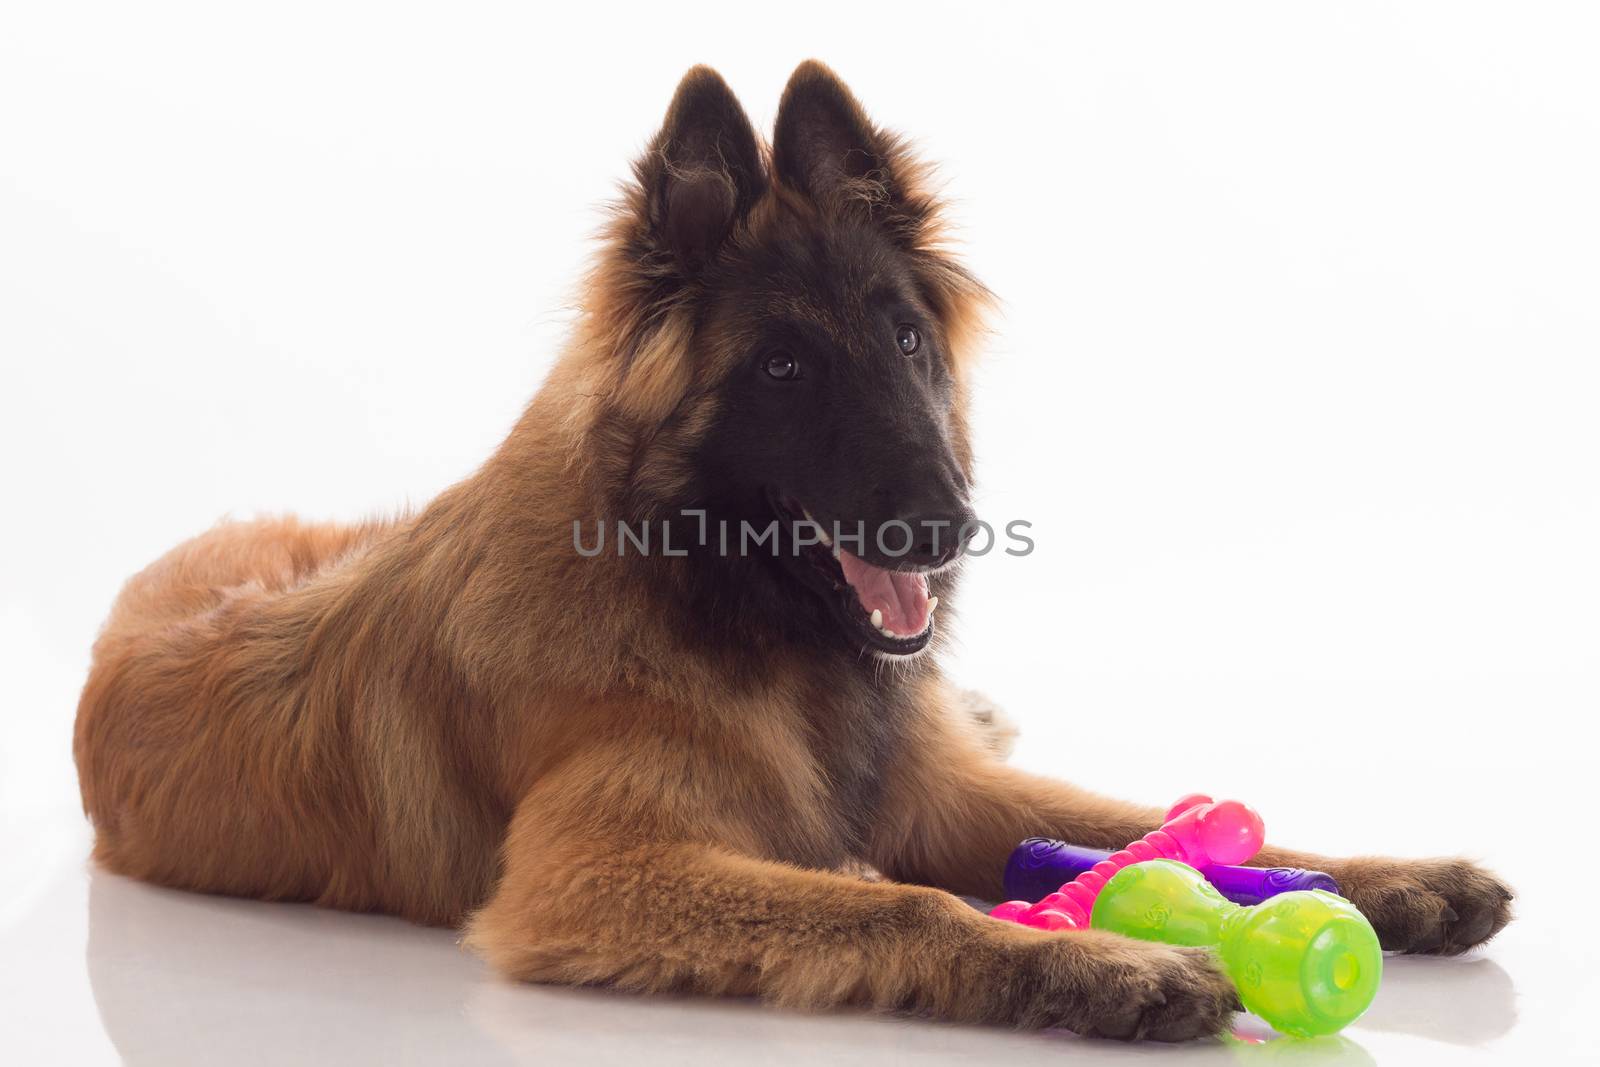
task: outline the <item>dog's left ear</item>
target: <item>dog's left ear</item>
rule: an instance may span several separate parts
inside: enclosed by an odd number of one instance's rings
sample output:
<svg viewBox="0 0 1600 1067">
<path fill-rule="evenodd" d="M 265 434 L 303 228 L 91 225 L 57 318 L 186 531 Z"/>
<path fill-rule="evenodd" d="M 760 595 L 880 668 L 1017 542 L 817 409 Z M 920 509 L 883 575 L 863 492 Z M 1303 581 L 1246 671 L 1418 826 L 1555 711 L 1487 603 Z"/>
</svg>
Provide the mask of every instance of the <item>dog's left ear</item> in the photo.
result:
<svg viewBox="0 0 1600 1067">
<path fill-rule="evenodd" d="M 659 133 L 636 169 L 646 199 L 647 224 L 653 241 L 671 253 L 684 273 L 694 274 L 709 261 L 766 188 L 766 179 L 756 134 L 734 94 L 716 71 L 704 65 L 691 69 L 680 82 Z"/>
<path fill-rule="evenodd" d="M 845 84 L 827 66 L 813 59 L 801 64 L 791 76 L 780 102 L 773 143 L 774 174 L 781 183 L 828 207 L 860 202 L 873 206 L 892 205 L 904 200 L 903 175 L 897 175 L 895 140 L 876 128 Z"/>
</svg>

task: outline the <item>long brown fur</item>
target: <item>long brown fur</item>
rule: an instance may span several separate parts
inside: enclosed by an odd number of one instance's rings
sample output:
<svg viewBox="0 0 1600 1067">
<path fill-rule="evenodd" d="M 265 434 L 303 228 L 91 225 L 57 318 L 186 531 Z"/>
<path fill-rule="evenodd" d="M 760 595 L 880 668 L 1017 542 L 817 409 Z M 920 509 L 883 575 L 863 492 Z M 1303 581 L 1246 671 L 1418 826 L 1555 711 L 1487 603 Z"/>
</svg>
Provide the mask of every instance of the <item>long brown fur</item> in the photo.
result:
<svg viewBox="0 0 1600 1067">
<path fill-rule="evenodd" d="M 129 581 L 98 641 L 79 709 L 74 746 L 98 861 L 115 872 L 193 890 L 385 912 L 429 924 L 465 924 L 470 944 L 506 975 L 536 981 L 760 995 L 807 1009 L 850 1003 L 1022 1026 L 1064 1025 L 1091 1034 L 1179 1039 L 1218 1031 L 1235 1005 L 1232 988 L 1204 953 L 1090 933 L 1047 933 L 990 920 L 951 894 L 998 898 L 1004 857 L 1021 838 L 1042 834 L 1114 848 L 1157 826 L 1158 810 L 1109 800 L 1005 766 L 929 654 L 876 676 L 840 679 L 836 663 L 758 636 L 736 657 L 687 633 L 655 558 L 574 553 L 572 518 L 634 515 L 683 486 L 691 448 L 717 416 L 715 387 L 730 358 L 698 331 L 689 301 L 659 298 L 655 267 L 632 252 L 652 212 L 640 185 L 618 211 L 586 290 L 576 336 L 504 444 L 479 471 L 409 518 L 350 527 L 272 520 L 224 525 L 180 546 Z M 1490 936 L 1506 922 L 1509 892 L 1487 872 L 1460 861 L 1343 860 L 1270 850 L 1262 862 L 1292 861 L 1333 872 L 1392 948 L 1455 953 Z M 963 391 L 986 295 L 942 249 L 935 205 L 903 146 L 886 141 L 911 212 L 886 222 L 920 259 Z M 748 239 L 829 208 L 775 182 L 749 213 Z M 795 83 L 834 77 L 819 64 L 804 65 Z M 891 744 L 874 746 L 885 721 L 895 724 Z M 865 864 L 887 880 L 853 876 Z"/>
</svg>

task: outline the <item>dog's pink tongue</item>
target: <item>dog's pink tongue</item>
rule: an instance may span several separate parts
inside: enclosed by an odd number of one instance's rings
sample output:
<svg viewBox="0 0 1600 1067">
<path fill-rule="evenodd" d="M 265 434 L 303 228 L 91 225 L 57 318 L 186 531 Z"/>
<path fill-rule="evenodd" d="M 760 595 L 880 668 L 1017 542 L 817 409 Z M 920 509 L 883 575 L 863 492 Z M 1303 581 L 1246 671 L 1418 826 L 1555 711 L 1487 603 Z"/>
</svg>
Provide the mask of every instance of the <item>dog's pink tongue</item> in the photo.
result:
<svg viewBox="0 0 1600 1067">
<path fill-rule="evenodd" d="M 890 630 L 898 636 L 915 637 L 926 629 L 929 619 L 929 601 L 926 575 L 918 573 L 886 570 L 862 560 L 841 548 L 838 556 L 845 578 L 855 591 L 861 605 L 869 616 L 876 610 L 882 613 L 881 628 Z"/>
</svg>

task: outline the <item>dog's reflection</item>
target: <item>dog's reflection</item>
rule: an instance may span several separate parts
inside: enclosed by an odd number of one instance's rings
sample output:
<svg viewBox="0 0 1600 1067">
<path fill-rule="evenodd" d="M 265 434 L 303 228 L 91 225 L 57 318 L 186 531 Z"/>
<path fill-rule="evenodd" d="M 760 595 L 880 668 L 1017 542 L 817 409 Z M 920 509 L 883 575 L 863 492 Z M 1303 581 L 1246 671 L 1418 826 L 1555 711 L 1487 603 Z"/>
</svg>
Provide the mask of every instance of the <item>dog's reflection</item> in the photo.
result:
<svg viewBox="0 0 1600 1067">
<path fill-rule="evenodd" d="M 780 1011 L 746 1000 L 626 996 L 605 991 L 526 986 L 502 981 L 458 947 L 451 931 L 417 927 L 397 920 L 163 890 L 97 871 L 90 880 L 88 971 L 103 1025 L 126 1063 L 134 1064 L 440 1061 L 466 1063 L 716 1060 L 759 1056 L 775 1063 L 949 1055 L 1044 1063 L 1089 1049 L 1065 1033 L 1027 1034 L 849 1012 L 814 1015 Z M 1510 976 L 1490 960 L 1392 961 L 1376 1003 L 1348 1036 L 1305 1042 L 1275 1038 L 1263 1027 L 1217 1043 L 1190 1046 L 1193 1057 L 1216 1062 L 1371 1063 L 1359 1042 L 1362 1031 L 1404 1032 L 1459 1044 L 1482 1043 L 1507 1031 L 1516 1017 Z M 1095 1056 L 1138 1058 L 1151 1047 L 1093 1042 Z"/>
<path fill-rule="evenodd" d="M 168 891 L 95 870 L 89 886 L 88 971 L 101 1021 L 126 1064 L 341 1062 L 515 1062 L 502 1048 L 463 1017 L 462 1004 L 475 984 L 491 980 L 480 963 L 457 947 L 451 931 L 422 928 L 390 918 L 329 912 L 303 905 L 271 904 Z"/>
</svg>

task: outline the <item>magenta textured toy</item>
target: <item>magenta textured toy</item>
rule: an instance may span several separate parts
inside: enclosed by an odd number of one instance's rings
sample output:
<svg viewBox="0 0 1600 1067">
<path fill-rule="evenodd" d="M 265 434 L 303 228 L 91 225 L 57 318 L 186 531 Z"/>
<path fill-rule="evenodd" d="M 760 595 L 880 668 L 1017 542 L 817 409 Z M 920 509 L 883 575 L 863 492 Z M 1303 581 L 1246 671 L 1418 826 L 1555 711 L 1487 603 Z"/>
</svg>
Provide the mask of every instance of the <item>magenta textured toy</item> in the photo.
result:
<svg viewBox="0 0 1600 1067">
<path fill-rule="evenodd" d="M 1191 794 L 1180 799 L 1168 812 L 1162 827 L 1110 856 L 1038 902 L 1011 901 L 998 905 L 989 913 L 992 917 L 1048 930 L 1089 928 L 1095 898 L 1113 875 L 1131 864 L 1156 859 L 1176 860 L 1202 870 L 1213 864 L 1239 864 L 1254 856 L 1262 846 L 1265 831 L 1259 814 L 1239 801 L 1215 802 L 1204 794 Z"/>
</svg>

